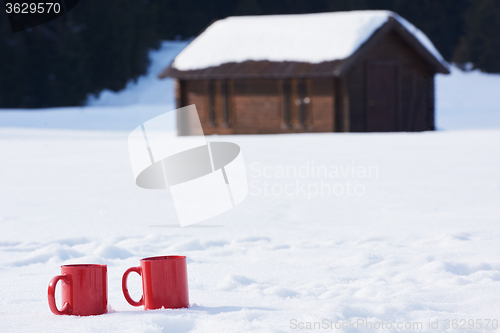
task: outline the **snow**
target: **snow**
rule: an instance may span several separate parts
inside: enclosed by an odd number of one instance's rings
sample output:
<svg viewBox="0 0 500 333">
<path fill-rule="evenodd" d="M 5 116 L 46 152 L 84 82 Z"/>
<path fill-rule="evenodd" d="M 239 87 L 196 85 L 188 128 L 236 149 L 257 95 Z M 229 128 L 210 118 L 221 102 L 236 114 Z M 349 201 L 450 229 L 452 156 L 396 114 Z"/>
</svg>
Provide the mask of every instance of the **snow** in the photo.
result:
<svg viewBox="0 0 500 333">
<path fill-rule="evenodd" d="M 436 94 L 437 126 L 441 129 L 495 128 L 500 128 L 500 74 L 489 74 L 483 73 L 478 70 L 464 72 L 453 66 L 451 68 L 451 75 L 436 75 Z"/>
<path fill-rule="evenodd" d="M 89 95 L 86 105 L 93 106 L 122 106 L 134 104 L 147 105 L 164 105 L 172 102 L 172 96 L 168 93 L 174 89 L 173 79 L 158 80 L 157 75 L 172 62 L 172 59 L 190 42 L 186 41 L 163 41 L 158 50 L 154 50 L 149 53 L 150 65 L 147 75 L 142 76 L 135 82 L 131 80 L 123 91 L 118 93 L 108 90 L 102 91 L 99 96 Z"/>
<path fill-rule="evenodd" d="M 122 96 L 138 95 L 144 80 L 109 99 L 101 98 L 99 106 L 28 111 L 1 110 L 0 115 L 0 322 L 0 332 L 295 332 L 294 325 L 325 320 L 340 324 L 350 321 L 405 323 L 422 322 L 425 332 L 429 321 L 439 320 L 439 331 L 444 331 L 445 319 L 499 319 L 500 261 L 498 256 L 500 240 L 500 154 L 496 154 L 500 140 L 500 123 L 497 110 L 500 76 L 454 70 L 451 75 L 437 77 L 437 123 L 443 131 L 416 133 L 337 133 L 272 135 L 208 136 L 209 141 L 230 141 L 240 145 L 248 173 L 249 194 L 246 200 L 231 211 L 192 227 L 180 228 L 169 191 L 141 189 L 135 185 L 129 161 L 127 139 L 129 132 L 144 120 L 174 107 L 172 90 L 163 104 L 148 103 L 116 106 Z M 121 276 L 128 267 L 137 266 L 141 257 L 172 254 L 187 255 L 190 309 L 145 311 L 128 305 L 121 292 Z M 67 263 L 99 263 L 108 265 L 109 314 L 90 317 L 55 316 L 50 312 L 46 297 L 48 281 Z M 131 274 L 128 286 L 134 300 L 141 295 L 139 276 Z M 355 332 L 359 330 L 346 328 L 337 331 Z M 374 332 L 361 325 L 359 331 Z M 394 327 L 383 332 L 399 331 Z"/>
<path fill-rule="evenodd" d="M 162 114 L 175 108 L 171 97 L 169 95 L 168 102 L 163 105 L 145 105 L 138 104 L 119 106 L 77 107 L 49 108 L 45 109 L 1 109 L 0 114 L 0 127 L 48 128 L 57 129 L 100 130 L 132 130 L 141 123 L 158 115 Z M 172 124 L 170 129 L 174 130 L 176 124 Z M 168 90 L 162 94 L 170 95 Z M 128 90 L 123 93 L 128 96 Z M 121 93 L 115 93 L 118 97 Z"/>
<path fill-rule="evenodd" d="M 291 61 L 317 63 L 347 58 L 355 52 L 372 34 L 392 17 L 397 20 L 410 32 L 447 68 L 447 64 L 429 39 L 420 30 L 398 15 L 390 11 L 380 10 L 357 11 L 308 14 L 229 17 L 215 22 L 188 45 L 175 59 L 173 67 L 179 70 L 196 70 L 232 62 L 257 61 Z"/>
<path fill-rule="evenodd" d="M 211 140 L 237 142 L 244 154 L 250 187 L 249 197 L 236 208 L 204 223 L 213 227 L 179 228 L 169 192 L 144 190 L 134 186 L 127 153 L 127 132 L 112 132 L 5 128 L 0 131 L 0 153 L 3 157 L 0 175 L 0 221 L 2 228 L 0 239 L 0 278 L 1 292 L 0 331 L 12 331 L 219 332 L 290 332 L 290 321 L 355 320 L 428 323 L 429 319 L 466 318 L 497 318 L 500 307 L 497 296 L 500 289 L 500 261 L 498 257 L 500 234 L 500 155 L 491 153 L 499 149 L 500 130 L 381 134 L 307 134 L 301 135 L 219 136 Z M 140 258 L 168 254 L 187 255 L 191 309 L 146 311 L 128 305 L 121 293 L 121 276 L 128 267 L 137 266 Z M 50 314 L 46 299 L 47 281 L 59 272 L 59 266 L 68 263 L 99 263 L 108 265 L 110 314 L 86 318 L 61 317 Z M 339 169 L 339 175 L 313 176 L 322 166 Z M 139 278 L 128 282 L 134 297 L 141 295 Z M 335 194 L 319 193 L 321 183 L 338 187 Z M 365 178 L 357 171 L 374 166 L 378 170 Z M 298 177 L 282 172 L 283 168 L 305 170 Z M 287 188 L 290 194 L 278 193 Z"/>
</svg>

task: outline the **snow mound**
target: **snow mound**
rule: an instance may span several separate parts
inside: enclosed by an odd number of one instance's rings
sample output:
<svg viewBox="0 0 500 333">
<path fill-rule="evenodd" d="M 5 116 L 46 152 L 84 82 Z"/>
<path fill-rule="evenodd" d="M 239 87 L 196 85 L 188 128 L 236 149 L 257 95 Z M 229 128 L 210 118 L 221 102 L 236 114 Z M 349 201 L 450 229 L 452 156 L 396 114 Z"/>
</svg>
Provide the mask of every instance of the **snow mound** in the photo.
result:
<svg viewBox="0 0 500 333">
<path fill-rule="evenodd" d="M 137 104 L 144 105 L 174 105 L 173 92 L 173 79 L 159 80 L 157 77 L 158 73 L 170 64 L 172 60 L 188 43 L 188 41 L 163 41 L 159 49 L 150 51 L 149 56 L 151 62 L 146 75 L 139 77 L 137 81 L 130 80 L 125 89 L 118 92 L 107 90 L 102 91 L 98 96 L 89 95 L 86 105 L 90 106 L 120 106 Z"/>
<path fill-rule="evenodd" d="M 291 61 L 317 63 L 347 58 L 351 55 L 379 28 L 391 18 L 398 20 L 403 26 L 419 40 L 424 47 L 446 66 L 447 64 L 429 39 L 417 28 L 394 12 L 382 10 L 358 11 L 306 14 L 230 17 L 218 21 L 211 25 L 181 52 L 175 59 L 173 67 L 179 70 L 193 70 L 216 66 L 226 63 L 234 62 L 255 61 Z"/>
<path fill-rule="evenodd" d="M 436 79 L 436 117 L 438 129 L 455 129 L 488 128 L 500 128 L 500 86 L 500 74 L 487 74 L 477 70 L 465 72 L 451 65 L 451 75 L 445 75 L 437 74 Z"/>
</svg>

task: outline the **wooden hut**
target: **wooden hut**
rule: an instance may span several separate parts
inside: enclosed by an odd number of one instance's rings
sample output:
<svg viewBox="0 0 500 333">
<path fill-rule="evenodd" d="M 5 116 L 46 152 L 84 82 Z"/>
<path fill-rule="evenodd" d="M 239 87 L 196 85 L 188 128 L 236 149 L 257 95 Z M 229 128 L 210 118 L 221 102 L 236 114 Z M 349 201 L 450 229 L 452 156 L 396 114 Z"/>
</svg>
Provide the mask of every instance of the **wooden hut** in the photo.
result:
<svg viewBox="0 0 500 333">
<path fill-rule="evenodd" d="M 310 14 L 231 17 L 215 22 L 190 43 L 158 77 L 174 77 L 177 107 L 196 104 L 204 134 L 245 134 L 311 132 L 373 132 L 434 130 L 434 75 L 438 73 L 449 74 L 448 65 L 426 36 L 405 19 L 390 11 L 351 11 L 342 12 Z M 189 119 L 178 117 L 178 135 L 190 135 Z"/>
</svg>

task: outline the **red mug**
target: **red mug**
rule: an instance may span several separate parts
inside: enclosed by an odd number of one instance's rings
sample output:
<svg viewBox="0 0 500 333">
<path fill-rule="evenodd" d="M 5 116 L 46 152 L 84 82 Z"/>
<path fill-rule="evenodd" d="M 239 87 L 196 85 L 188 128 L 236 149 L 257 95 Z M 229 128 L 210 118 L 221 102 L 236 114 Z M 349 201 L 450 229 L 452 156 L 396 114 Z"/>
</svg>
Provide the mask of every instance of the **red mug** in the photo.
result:
<svg viewBox="0 0 500 333">
<path fill-rule="evenodd" d="M 141 259 L 139 267 L 133 267 L 128 269 L 124 274 L 122 280 L 122 287 L 123 293 L 128 303 L 134 306 L 139 306 L 144 305 L 144 309 L 177 308 L 185 308 L 189 306 L 188 293 L 187 273 L 186 256 L 161 256 Z M 127 287 L 127 279 L 130 272 L 135 272 L 142 276 L 143 295 L 139 301 L 134 301 L 130 296 Z"/>
<path fill-rule="evenodd" d="M 52 312 L 57 315 L 76 315 L 80 316 L 97 315 L 103 314 L 107 312 L 107 269 L 106 265 L 78 264 L 74 265 L 65 265 L 61 266 L 61 274 L 54 277 L 50 282 L 48 288 L 48 300 L 49 306 Z M 59 279 L 61 282 L 62 308 L 59 310 L 56 305 L 55 298 L 55 289 Z"/>
</svg>

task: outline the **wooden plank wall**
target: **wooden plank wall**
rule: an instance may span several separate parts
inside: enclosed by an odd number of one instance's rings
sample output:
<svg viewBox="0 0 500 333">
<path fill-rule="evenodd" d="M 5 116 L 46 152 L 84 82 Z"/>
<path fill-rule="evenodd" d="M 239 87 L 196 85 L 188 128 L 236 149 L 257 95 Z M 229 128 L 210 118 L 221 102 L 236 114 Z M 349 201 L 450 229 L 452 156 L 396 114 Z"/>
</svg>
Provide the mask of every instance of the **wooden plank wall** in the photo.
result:
<svg viewBox="0 0 500 333">
<path fill-rule="evenodd" d="M 310 99 L 308 106 L 308 115 L 305 127 L 299 123 L 297 97 L 297 80 L 291 80 L 292 91 L 291 95 L 292 121 L 291 127 L 284 124 L 283 108 L 284 104 L 282 88 L 283 84 L 282 80 L 270 79 L 228 80 L 228 103 L 230 111 L 230 121 L 229 126 L 224 125 L 223 114 L 222 82 L 218 79 L 214 83 L 217 120 L 215 124 L 210 123 L 209 112 L 208 80 L 197 80 L 181 81 L 178 86 L 181 91 L 179 100 L 182 105 L 196 104 L 202 126 L 206 135 L 215 134 L 254 134 L 277 133 L 312 132 L 328 132 L 333 131 L 335 118 L 334 83 L 333 77 L 324 79 L 310 79 L 306 80 L 307 90 L 307 95 Z"/>
<path fill-rule="evenodd" d="M 250 134 L 265 133 L 273 133 L 280 132 L 282 128 L 282 105 L 281 90 L 277 80 L 263 79 L 256 79 L 254 80 L 235 80 L 233 87 L 233 103 L 235 118 L 234 129 L 234 133 L 246 133 Z"/>
<path fill-rule="evenodd" d="M 365 132 L 367 127 L 366 120 L 366 62 L 370 60 L 393 60 L 399 62 L 401 70 L 400 74 L 399 113 L 399 127 L 393 130 L 414 131 L 429 130 L 433 128 L 427 119 L 434 118 L 428 113 L 434 111 L 429 107 L 430 103 L 429 85 L 428 78 L 433 76 L 432 68 L 395 32 L 391 32 L 371 50 L 362 57 L 347 75 L 347 83 L 349 91 L 350 115 L 350 123 L 349 130 L 353 132 Z"/>
<path fill-rule="evenodd" d="M 334 78 L 319 78 L 317 79 L 310 79 L 310 89 L 311 103 L 309 111 L 311 115 L 311 123 L 310 130 L 314 132 L 332 132 L 335 128 L 335 95 Z"/>
</svg>

